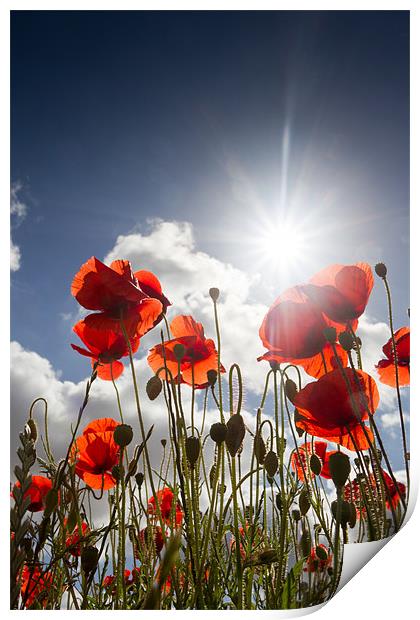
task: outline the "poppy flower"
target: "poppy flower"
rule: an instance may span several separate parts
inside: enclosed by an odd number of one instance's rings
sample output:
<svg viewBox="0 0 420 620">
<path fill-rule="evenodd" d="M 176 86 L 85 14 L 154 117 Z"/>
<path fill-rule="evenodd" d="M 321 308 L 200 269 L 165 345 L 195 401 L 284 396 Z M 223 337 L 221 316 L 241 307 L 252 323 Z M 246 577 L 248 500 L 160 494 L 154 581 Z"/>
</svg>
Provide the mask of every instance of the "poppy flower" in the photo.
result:
<svg viewBox="0 0 420 620">
<path fill-rule="evenodd" d="M 116 576 L 112 575 L 108 575 L 103 579 L 102 585 L 106 590 L 111 591 L 112 595 L 116 593 Z M 131 580 L 130 577 L 131 573 L 129 569 L 124 569 L 124 578 L 126 585 L 131 585 L 135 579 Z"/>
<path fill-rule="evenodd" d="M 397 355 L 398 381 L 400 386 L 406 386 L 410 384 L 410 329 L 407 327 L 402 327 L 394 333 L 394 337 Z M 381 382 L 392 387 L 396 387 L 396 372 L 394 362 L 393 345 L 391 337 L 382 349 L 386 359 L 380 360 L 376 366 L 379 376 Z"/>
<path fill-rule="evenodd" d="M 25 564 L 21 576 L 21 595 L 23 600 L 26 597 L 25 607 L 30 608 L 34 603 L 36 601 L 44 607 L 46 607 L 49 590 L 51 589 L 53 580 L 51 572 L 42 572 L 39 566 L 32 567 Z"/>
<path fill-rule="evenodd" d="M 175 500 L 174 493 L 169 487 L 166 487 L 156 492 L 156 494 L 159 505 L 161 515 L 164 522 L 171 524 L 171 516 L 174 512 L 175 519 L 175 523 L 178 527 L 181 523 L 183 518 L 183 512 L 180 503 Z M 152 496 L 148 501 L 148 513 L 157 517 L 158 519 L 158 512 L 156 506 L 155 497 Z"/>
<path fill-rule="evenodd" d="M 84 320 L 90 328 L 109 330 L 122 334 L 121 319 L 129 337 L 139 337 L 145 334 L 161 320 L 162 314 L 170 303 L 163 294 L 159 281 L 151 272 L 137 271 L 140 280 L 133 274 L 129 260 L 114 260 L 109 267 L 95 257 L 91 257 L 80 269 L 74 278 L 71 287 L 72 294 L 85 309 L 99 311 L 87 316 Z M 141 287 L 143 279 L 145 290 Z"/>
<path fill-rule="evenodd" d="M 269 351 L 258 358 L 258 361 L 264 360 L 299 365 L 310 375 L 317 378 L 337 367 L 337 363 L 332 346 L 325 338 L 324 330 L 331 325 L 319 308 L 305 293 L 305 286 L 296 286 L 285 291 L 277 298 L 268 311 L 259 330 L 259 334 L 264 347 Z M 348 361 L 347 355 L 340 345 L 336 344 L 336 350 L 342 365 L 347 367 Z"/>
<path fill-rule="evenodd" d="M 85 320 L 80 320 L 72 329 L 79 337 L 87 348 L 85 349 L 71 343 L 72 348 L 82 355 L 91 358 L 92 364 L 99 362 L 97 369 L 98 377 L 104 380 L 109 380 L 116 379 L 123 373 L 124 365 L 118 360 L 122 357 L 129 355 L 129 350 L 125 339 L 123 335 L 110 330 L 100 330 L 91 328 L 86 324 Z M 130 338 L 130 344 L 132 352 L 135 353 L 140 345 L 140 338 Z"/>
<path fill-rule="evenodd" d="M 218 354 L 213 340 L 205 338 L 202 324 L 195 321 L 192 316 L 181 315 L 174 318 L 170 326 L 170 330 L 175 338 L 151 348 L 147 361 L 155 373 L 165 365 L 176 379 L 178 375 L 178 361 L 173 350 L 176 345 L 183 345 L 185 351 L 180 363 L 180 373 L 182 382 L 192 385 L 194 376 L 194 387 L 203 388 L 208 386 L 207 374 L 209 370 L 218 370 Z M 221 365 L 221 373 L 226 371 Z"/>
<path fill-rule="evenodd" d="M 368 417 L 369 411 L 373 414 L 379 403 L 379 395 L 375 381 L 366 373 L 360 370 L 354 371 L 350 368 L 346 368 L 341 371 L 337 369 L 326 374 L 316 381 L 308 384 L 294 396 L 293 401 L 298 413 L 296 425 L 311 435 L 323 438 L 333 443 L 337 443 L 350 450 L 361 450 L 368 449 L 369 445 L 365 431 L 371 442 L 373 438 L 371 429 L 366 426 L 364 433 L 361 425 Z M 351 393 L 351 398 L 348 390 L 347 382 Z M 342 376 L 343 371 L 346 381 Z"/>
<path fill-rule="evenodd" d="M 69 549 L 69 553 L 75 557 L 79 557 L 81 553 L 81 548 L 79 542 L 85 535 L 89 533 L 89 527 L 86 522 L 82 521 L 81 526 L 82 533 L 80 534 L 78 525 L 76 525 L 71 534 L 66 537 L 65 547 Z M 67 527 L 67 519 L 64 519 L 64 526 Z"/>
<path fill-rule="evenodd" d="M 326 316 L 335 323 L 346 325 L 350 323 L 354 329 L 357 325 L 357 319 L 364 313 L 374 282 L 372 271 L 369 265 L 365 263 L 358 263 L 353 265 L 332 264 L 316 274 L 304 288 L 305 292 Z"/>
<path fill-rule="evenodd" d="M 158 526 L 152 527 L 152 535 L 153 535 L 156 552 L 159 554 L 163 548 L 164 544 L 164 539 L 161 528 Z M 144 547 L 148 547 L 148 528 L 143 528 L 139 533 L 139 538 L 140 542 Z"/>
<path fill-rule="evenodd" d="M 43 511 L 45 508 L 46 496 L 53 486 L 51 480 L 44 476 L 35 476 L 32 476 L 31 485 L 24 495 L 24 498 L 29 497 L 31 501 L 27 509 L 31 512 L 36 512 Z M 15 487 L 20 488 L 20 482 L 16 481 Z M 13 498 L 13 493 L 10 494 Z"/>
<path fill-rule="evenodd" d="M 314 478 L 315 474 L 310 469 L 309 465 L 311 456 L 314 454 L 321 460 L 322 467 L 319 475 L 327 479 L 331 478 L 329 467 L 329 457 L 332 452 L 327 452 L 327 443 L 322 441 L 314 441 L 314 451 L 312 448 L 312 443 L 310 442 L 300 445 L 297 452 L 296 448 L 291 455 L 291 465 L 293 470 L 297 473 L 298 477 L 301 481 L 306 481 L 309 477 Z"/>
<path fill-rule="evenodd" d="M 387 508 L 391 509 L 391 506 L 395 508 L 400 501 L 400 494 L 405 500 L 406 494 L 406 486 L 402 483 L 397 481 L 397 487 L 394 483 L 390 475 L 386 471 L 382 470 L 382 474 L 385 486 L 386 502 Z"/>
<path fill-rule="evenodd" d="M 332 562 L 332 554 L 330 554 L 326 546 L 320 543 L 317 547 L 312 547 L 310 554 L 307 559 L 306 563 L 306 567 L 304 569 L 305 572 L 322 572 L 331 566 Z"/>
<path fill-rule="evenodd" d="M 77 438 L 73 447 L 72 455 L 75 460 L 75 472 L 87 485 L 93 489 L 99 489 L 108 490 L 114 487 L 116 482 L 111 473 L 113 466 L 119 464 L 119 447 L 114 440 L 114 430 L 119 423 L 110 418 L 103 418 L 92 421 L 84 430 L 82 435 Z"/>
<path fill-rule="evenodd" d="M 366 515 L 365 498 L 370 499 L 372 494 L 375 501 L 379 501 L 379 493 L 378 484 L 374 475 L 371 473 L 369 477 L 369 483 L 362 478 L 358 478 L 347 483 L 343 488 L 343 496 L 346 501 L 355 503 L 356 509 L 356 513 L 358 520 Z M 402 483 L 397 481 L 397 488 L 390 475 L 386 471 L 381 470 L 384 487 L 386 507 L 391 510 L 391 507 L 395 508 L 401 500 L 400 495 L 405 499 L 406 495 L 406 486 Z M 369 484 L 369 491 L 367 486 Z"/>
</svg>

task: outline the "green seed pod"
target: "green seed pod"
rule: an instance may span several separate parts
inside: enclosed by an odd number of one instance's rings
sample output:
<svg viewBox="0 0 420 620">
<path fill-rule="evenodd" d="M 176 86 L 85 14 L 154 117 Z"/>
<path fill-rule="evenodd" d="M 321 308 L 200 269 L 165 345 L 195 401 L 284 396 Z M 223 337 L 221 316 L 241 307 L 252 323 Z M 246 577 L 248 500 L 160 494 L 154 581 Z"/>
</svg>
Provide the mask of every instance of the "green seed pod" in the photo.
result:
<svg viewBox="0 0 420 620">
<path fill-rule="evenodd" d="M 346 501 L 342 501 L 341 506 L 341 514 L 340 525 L 344 528 L 350 520 L 352 510 L 350 506 L 352 506 Z M 338 518 L 337 517 L 337 509 L 338 505 L 336 500 L 331 503 L 331 509 L 334 519 Z"/>
<path fill-rule="evenodd" d="M 308 557 L 311 551 L 311 538 L 310 534 L 308 530 L 304 529 L 302 533 L 302 535 L 299 542 L 300 549 L 303 557 Z"/>
<path fill-rule="evenodd" d="M 30 433 L 30 439 L 35 443 L 37 439 L 38 435 L 37 426 L 35 422 L 31 417 L 27 422 L 27 425 L 29 429 Z"/>
<path fill-rule="evenodd" d="M 213 441 L 218 445 L 222 444 L 225 440 L 226 436 L 228 430 L 226 424 L 218 422 L 212 425 L 210 429 L 210 436 Z"/>
<path fill-rule="evenodd" d="M 354 503 L 350 503 L 349 506 L 349 513 L 348 524 L 350 528 L 354 528 L 356 524 L 357 520 L 357 512 L 356 507 Z"/>
<path fill-rule="evenodd" d="M 354 341 L 353 337 L 350 332 L 345 331 L 345 332 L 340 333 L 338 339 L 340 344 L 345 351 L 350 351 L 353 349 L 354 345 Z"/>
<path fill-rule="evenodd" d="M 254 454 L 258 463 L 263 466 L 266 453 L 266 447 L 264 441 L 261 436 L 259 432 L 257 432 L 254 438 Z"/>
<path fill-rule="evenodd" d="M 216 370 L 213 369 L 209 369 L 211 370 L 207 371 L 207 376 L 208 382 L 210 387 L 214 386 L 217 380 L 218 375 Z"/>
<path fill-rule="evenodd" d="M 185 346 L 179 343 L 175 345 L 173 350 L 175 357 L 178 362 L 181 362 L 185 354 Z"/>
<path fill-rule="evenodd" d="M 218 299 L 220 294 L 220 290 L 218 288 L 214 287 L 213 287 L 209 289 L 209 294 L 214 303 L 216 303 Z"/>
<path fill-rule="evenodd" d="M 126 424 L 120 424 L 115 428 L 114 433 L 114 440 L 116 444 L 122 448 L 128 446 L 131 442 L 133 438 L 133 431 L 131 426 Z"/>
<path fill-rule="evenodd" d="M 375 265 L 375 271 L 378 276 L 382 278 L 385 278 L 387 275 L 387 268 L 385 264 L 383 263 L 379 263 Z"/>
<path fill-rule="evenodd" d="M 274 451 L 269 451 L 266 455 L 265 457 L 264 464 L 265 469 L 269 477 L 273 478 L 278 469 L 278 457 Z"/>
<path fill-rule="evenodd" d="M 290 379 L 286 379 L 284 389 L 285 387 L 285 392 L 288 399 L 293 403 L 296 396 L 298 392 L 296 383 L 292 380 Z"/>
<path fill-rule="evenodd" d="M 146 385 L 146 392 L 150 400 L 155 400 L 159 395 L 162 389 L 163 384 L 161 380 L 158 376 L 154 375 L 148 381 Z"/>
<path fill-rule="evenodd" d="M 332 327 L 326 327 L 323 331 L 324 336 L 327 341 L 332 344 L 336 342 L 337 338 L 336 328 Z"/>
<path fill-rule="evenodd" d="M 191 437 L 187 437 L 185 445 L 187 459 L 191 467 L 194 467 L 199 457 L 200 453 L 200 443 L 199 438 L 194 436 L 189 436 Z"/>
<path fill-rule="evenodd" d="M 329 467 L 331 476 L 334 483 L 337 488 L 342 488 L 345 484 L 351 470 L 350 460 L 349 457 L 342 452 L 335 452 L 330 455 L 329 462 Z"/>
<path fill-rule="evenodd" d="M 239 414 L 233 414 L 229 419 L 226 425 L 227 427 L 227 431 L 225 441 L 227 448 L 231 456 L 234 457 L 239 450 L 242 444 L 245 434 L 245 425 L 242 416 Z"/>
<path fill-rule="evenodd" d="M 81 565 L 83 570 L 85 574 L 89 574 L 95 571 L 98 564 L 99 556 L 99 552 L 97 548 L 93 546 L 87 546 L 82 550 L 81 557 Z"/>
<path fill-rule="evenodd" d="M 144 474 L 141 472 L 140 472 L 136 474 L 135 477 L 136 482 L 139 488 L 140 489 L 143 483 L 144 479 Z"/>
<path fill-rule="evenodd" d="M 328 553 L 324 546 L 318 545 L 315 551 L 316 555 L 319 559 L 324 561 L 328 559 Z"/>
<path fill-rule="evenodd" d="M 310 469 L 314 475 L 319 475 L 322 469 L 322 463 L 320 459 L 316 454 L 312 454 L 310 458 Z"/>
<path fill-rule="evenodd" d="M 300 511 L 302 515 L 306 515 L 310 508 L 311 504 L 310 500 L 309 495 L 306 489 L 303 489 L 300 494 L 299 497 L 299 505 Z"/>
<path fill-rule="evenodd" d="M 210 486 L 213 487 L 215 482 L 216 476 L 216 466 L 213 464 L 210 470 L 209 478 L 210 482 Z"/>
</svg>

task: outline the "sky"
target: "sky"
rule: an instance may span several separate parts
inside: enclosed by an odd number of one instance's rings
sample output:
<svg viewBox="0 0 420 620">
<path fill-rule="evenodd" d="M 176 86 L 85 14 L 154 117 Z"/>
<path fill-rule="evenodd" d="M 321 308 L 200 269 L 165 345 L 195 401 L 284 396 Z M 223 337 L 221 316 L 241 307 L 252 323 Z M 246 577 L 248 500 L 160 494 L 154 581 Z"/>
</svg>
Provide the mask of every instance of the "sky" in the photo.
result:
<svg viewBox="0 0 420 620">
<path fill-rule="evenodd" d="M 171 312 L 193 313 L 214 337 L 208 287 L 221 288 L 221 316 L 226 335 L 223 348 L 228 364 L 238 360 L 244 368 L 248 387 L 247 408 L 253 411 L 265 368 L 254 359 L 263 352 L 257 331 L 269 304 L 287 287 L 304 282 L 329 263 L 384 262 L 388 265 L 397 327 L 408 324 L 409 290 L 409 13 L 400 11 L 279 12 L 165 12 L 15 11 L 11 13 L 11 263 L 12 437 L 33 398 L 45 392 L 51 401 L 52 422 L 60 430 L 78 408 L 89 371 L 86 362 L 71 349 L 73 323 L 81 316 L 70 291 L 71 279 L 92 254 L 101 259 L 130 258 L 135 268 L 156 272 L 173 304 Z M 364 353 L 372 370 L 389 335 L 383 286 L 377 280 L 359 333 L 365 337 Z M 381 387 L 381 423 L 388 434 L 397 468 L 402 466 L 394 395 Z M 91 414 L 111 409 L 109 386 L 100 385 Z M 143 355 L 159 336 L 153 333 L 144 338 L 138 363 L 144 376 L 149 376 Z M 122 391 L 130 389 L 123 376 Z"/>
</svg>

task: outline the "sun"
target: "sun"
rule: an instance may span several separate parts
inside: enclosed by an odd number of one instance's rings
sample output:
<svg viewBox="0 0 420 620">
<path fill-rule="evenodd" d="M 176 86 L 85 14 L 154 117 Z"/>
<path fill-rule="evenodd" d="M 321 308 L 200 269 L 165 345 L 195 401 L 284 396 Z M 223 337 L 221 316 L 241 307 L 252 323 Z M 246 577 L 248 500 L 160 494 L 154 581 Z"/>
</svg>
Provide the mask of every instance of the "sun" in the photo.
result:
<svg viewBox="0 0 420 620">
<path fill-rule="evenodd" d="M 276 224 L 269 230 L 262 234 L 259 240 L 260 249 L 265 255 L 267 260 L 274 261 L 279 269 L 283 265 L 286 267 L 300 259 L 305 249 L 305 235 L 294 226 L 287 222 Z"/>
</svg>

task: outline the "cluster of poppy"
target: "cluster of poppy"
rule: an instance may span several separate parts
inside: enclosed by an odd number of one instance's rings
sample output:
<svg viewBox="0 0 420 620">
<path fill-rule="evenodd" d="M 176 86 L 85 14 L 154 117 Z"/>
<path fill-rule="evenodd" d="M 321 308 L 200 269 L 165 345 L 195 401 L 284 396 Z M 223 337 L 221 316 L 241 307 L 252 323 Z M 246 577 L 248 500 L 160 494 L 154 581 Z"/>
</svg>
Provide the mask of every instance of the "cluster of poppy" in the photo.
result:
<svg viewBox="0 0 420 620">
<path fill-rule="evenodd" d="M 82 307 L 94 311 L 76 324 L 73 329 L 83 343 L 85 348 L 72 344 L 73 349 L 85 356 L 91 358 L 92 364 L 97 364 L 98 377 L 105 380 L 114 380 L 122 374 L 124 367 L 120 359 L 138 350 L 140 338 L 159 323 L 171 303 L 163 293 L 161 285 L 157 277 L 149 271 L 141 270 L 133 273 L 130 262 L 126 260 L 115 260 L 109 267 L 95 257 L 91 257 L 80 269 L 73 279 L 71 291 Z M 174 318 L 170 326 L 173 338 L 152 348 L 148 360 L 150 366 L 157 373 L 166 365 L 173 378 L 180 382 L 202 388 L 208 385 L 207 371 L 218 369 L 217 353 L 213 339 L 205 339 L 203 327 L 190 316 L 181 315 Z M 180 360 L 173 351 L 177 344 L 183 346 L 183 354 Z"/>
<path fill-rule="evenodd" d="M 135 566 L 130 573 L 130 569 L 125 569 L 124 573 L 124 577 L 125 583 L 127 587 L 139 581 L 140 577 L 141 570 Z M 116 594 L 116 577 L 113 575 L 107 575 L 102 582 L 102 586 L 111 594 Z"/>
<path fill-rule="evenodd" d="M 166 524 L 171 525 L 172 521 L 172 517 L 174 517 L 175 526 L 180 526 L 184 515 L 180 504 L 177 500 L 173 492 L 169 487 L 166 487 L 156 492 L 156 497 L 151 497 L 148 501 L 148 511 L 150 516 L 157 520 L 159 516 L 156 504 L 157 500 L 161 517 Z"/>
<path fill-rule="evenodd" d="M 31 608 L 35 601 L 42 604 L 44 608 L 46 607 L 48 598 L 48 593 L 53 584 L 53 576 L 51 572 L 43 572 L 39 566 L 40 565 L 30 566 L 25 564 L 22 571 L 21 578 L 21 596 L 24 601 L 26 597 L 25 606 L 27 608 Z"/>
</svg>

